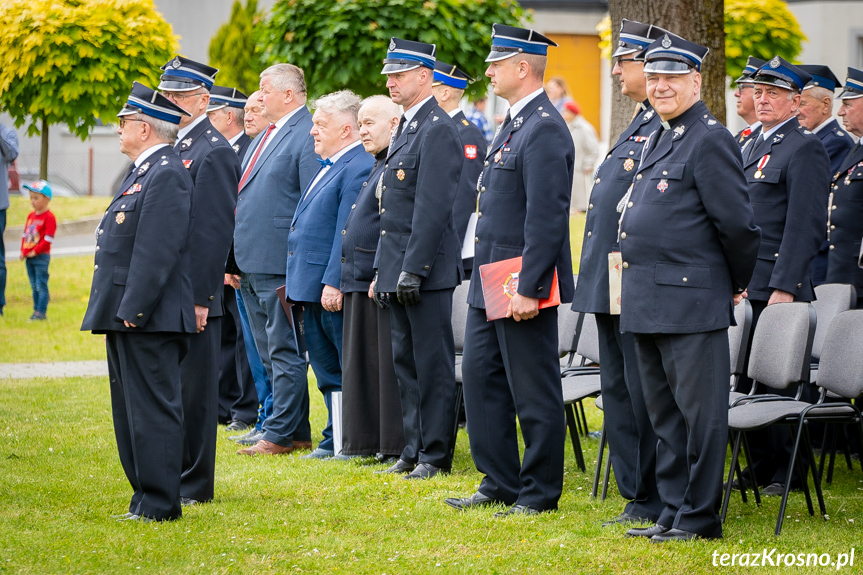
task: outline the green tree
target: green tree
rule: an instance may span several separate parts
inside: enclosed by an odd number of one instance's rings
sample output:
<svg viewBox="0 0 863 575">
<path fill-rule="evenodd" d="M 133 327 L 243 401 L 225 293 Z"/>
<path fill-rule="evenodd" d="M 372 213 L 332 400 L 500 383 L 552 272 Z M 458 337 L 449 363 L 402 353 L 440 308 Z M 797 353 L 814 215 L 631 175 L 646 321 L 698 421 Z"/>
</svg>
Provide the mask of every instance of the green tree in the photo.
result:
<svg viewBox="0 0 863 575">
<path fill-rule="evenodd" d="M 750 54 L 766 61 L 778 54 L 789 61 L 796 62 L 796 56 L 802 51 L 802 42 L 807 40 L 796 19 L 783 0 L 725 0 L 726 62 L 726 73 L 732 78 L 737 78 L 741 73 Z"/>
<path fill-rule="evenodd" d="M 156 11 L 152 0 L 4 0 L 0 6 L 0 52 L 3 56 L 3 65 L 0 69 L 0 102 L 18 126 L 28 123 L 27 134 L 42 136 L 40 178 L 48 177 L 48 132 L 51 125 L 66 124 L 71 132 L 84 140 L 99 120 L 109 121 L 121 107 L 135 80 L 152 85 L 158 81 L 161 67 L 177 49 L 177 41 L 170 27 Z"/>
<path fill-rule="evenodd" d="M 391 36 L 437 44 L 437 58 L 458 66 L 480 81 L 468 86 L 467 93 L 473 95 L 486 92 L 487 80 L 483 74 L 490 41 L 492 23 L 519 25 L 526 14 L 515 0 L 338 0 L 323 2 L 319 0 L 277 0 L 268 18 L 259 29 L 258 43 L 263 46 L 262 57 L 266 64 L 285 61 L 303 68 L 314 97 L 347 87 L 363 96 L 383 93 L 385 82 L 380 72 Z"/>
<path fill-rule="evenodd" d="M 210 42 L 209 51 L 210 65 L 219 69 L 217 83 L 224 86 L 235 87 L 249 95 L 257 89 L 259 82 L 259 74 L 265 67 L 261 61 L 254 35 L 254 27 L 260 23 L 262 16 L 257 10 L 258 0 L 248 0 L 244 8 L 240 0 L 236 0 L 233 5 L 230 20 L 221 26 Z"/>
</svg>

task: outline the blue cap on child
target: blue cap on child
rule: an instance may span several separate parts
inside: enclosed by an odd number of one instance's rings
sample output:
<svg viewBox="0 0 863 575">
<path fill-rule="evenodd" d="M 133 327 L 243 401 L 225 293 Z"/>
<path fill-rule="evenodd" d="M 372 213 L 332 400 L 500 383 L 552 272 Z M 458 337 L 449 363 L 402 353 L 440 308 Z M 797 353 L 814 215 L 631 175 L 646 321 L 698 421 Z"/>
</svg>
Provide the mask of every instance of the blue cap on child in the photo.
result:
<svg viewBox="0 0 863 575">
<path fill-rule="evenodd" d="M 39 193 L 47 197 L 49 200 L 52 199 L 52 190 L 50 185 L 47 181 L 43 180 L 38 180 L 29 184 L 25 183 L 21 185 L 29 191 Z"/>
</svg>

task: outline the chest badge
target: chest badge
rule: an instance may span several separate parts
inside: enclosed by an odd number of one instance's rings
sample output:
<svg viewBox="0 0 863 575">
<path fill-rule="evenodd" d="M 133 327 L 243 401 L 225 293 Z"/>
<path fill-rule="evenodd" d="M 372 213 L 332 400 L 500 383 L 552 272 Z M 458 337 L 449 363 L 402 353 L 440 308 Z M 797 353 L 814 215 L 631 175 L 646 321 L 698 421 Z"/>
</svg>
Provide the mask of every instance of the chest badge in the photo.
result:
<svg viewBox="0 0 863 575">
<path fill-rule="evenodd" d="M 396 173 L 396 175 L 397 179 L 401 181 L 405 179 L 405 173 L 403 169 L 399 169 Z"/>
<path fill-rule="evenodd" d="M 190 146 L 192 144 L 193 140 L 191 137 L 186 139 L 181 142 L 181 146 L 182 148 L 186 148 Z"/>
<path fill-rule="evenodd" d="M 519 129 L 523 122 L 523 118 L 520 116 L 516 118 L 515 118 L 512 123 L 513 127 L 513 131 Z"/>
<path fill-rule="evenodd" d="M 668 188 L 669 187 L 668 183 L 666 179 L 661 179 L 659 183 L 657 185 L 657 189 L 661 192 L 659 193 L 664 193 Z"/>
<path fill-rule="evenodd" d="M 623 163 L 623 167 L 626 172 L 630 171 L 634 169 L 634 160 L 631 158 L 627 158 Z"/>
<path fill-rule="evenodd" d="M 149 162 L 148 162 L 144 164 L 138 169 L 137 174 L 140 176 L 146 173 L 150 166 Z"/>
<path fill-rule="evenodd" d="M 193 162 L 193 159 L 185 159 L 181 161 L 183 162 L 183 164 L 186 169 L 190 169 Z"/>
<path fill-rule="evenodd" d="M 123 223 L 125 220 L 125 213 L 123 212 L 118 212 L 115 218 L 115 220 L 118 225 Z"/>
<path fill-rule="evenodd" d="M 125 195 L 130 195 L 141 191 L 143 186 L 139 183 L 135 183 L 127 190 L 122 194 Z"/>
<path fill-rule="evenodd" d="M 753 176 L 757 179 L 761 179 L 765 177 L 762 171 L 763 169 L 768 163 L 770 159 L 770 154 L 766 154 L 768 155 L 763 156 L 757 165 L 757 169 Z"/>
<path fill-rule="evenodd" d="M 494 162 L 496 163 L 501 161 L 502 155 L 502 150 L 498 150 L 494 157 Z"/>
</svg>

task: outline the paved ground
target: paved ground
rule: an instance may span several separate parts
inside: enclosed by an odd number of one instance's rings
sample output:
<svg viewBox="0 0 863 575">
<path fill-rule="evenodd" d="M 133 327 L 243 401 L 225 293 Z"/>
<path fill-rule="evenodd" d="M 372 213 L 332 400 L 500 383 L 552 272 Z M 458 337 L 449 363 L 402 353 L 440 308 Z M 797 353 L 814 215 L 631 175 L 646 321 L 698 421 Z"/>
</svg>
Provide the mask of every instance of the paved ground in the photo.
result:
<svg viewBox="0 0 863 575">
<path fill-rule="evenodd" d="M 52 247 L 51 253 L 52 257 L 59 257 L 71 255 L 95 254 L 95 235 L 91 232 L 89 233 L 81 233 L 69 236 L 58 235 Z M 17 260 L 20 254 L 20 237 L 16 243 L 9 241 L 6 242 L 6 261 L 12 261 Z"/>
<path fill-rule="evenodd" d="M 59 377 L 77 377 L 108 376 L 107 362 L 103 360 L 89 361 L 60 362 L 48 363 L 0 363 L 0 380 L 7 379 L 50 378 Z"/>
</svg>

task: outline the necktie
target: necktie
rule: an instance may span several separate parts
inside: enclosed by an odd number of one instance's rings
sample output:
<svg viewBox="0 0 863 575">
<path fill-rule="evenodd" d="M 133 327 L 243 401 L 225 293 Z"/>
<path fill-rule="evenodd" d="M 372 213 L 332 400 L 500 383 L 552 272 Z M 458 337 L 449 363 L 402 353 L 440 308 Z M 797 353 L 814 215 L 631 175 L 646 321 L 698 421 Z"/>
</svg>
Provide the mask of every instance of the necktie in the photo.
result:
<svg viewBox="0 0 863 575">
<path fill-rule="evenodd" d="M 747 164 L 751 161 L 754 156 L 755 149 L 760 146 L 760 145 L 765 139 L 762 134 L 750 140 L 746 158 L 745 159 L 745 163 Z"/>
<path fill-rule="evenodd" d="M 275 127 L 275 124 L 270 124 L 265 134 L 252 159 L 249 163 L 246 170 L 239 183 L 238 189 L 241 189 L 249 177 L 270 134 Z"/>
<path fill-rule="evenodd" d="M 400 122 L 397 128 L 395 136 L 394 141 L 398 139 L 400 136 L 403 130 L 403 128 L 406 122 L 404 115 L 401 116 Z"/>
<path fill-rule="evenodd" d="M 507 125 L 511 122 L 512 118 L 511 117 L 510 111 L 508 111 L 505 117 L 505 119 L 501 127 L 501 130 L 505 129 Z"/>
<path fill-rule="evenodd" d="M 318 159 L 319 163 L 321 164 L 321 168 L 325 168 L 333 165 L 333 162 L 328 158 L 326 159 Z"/>
</svg>

